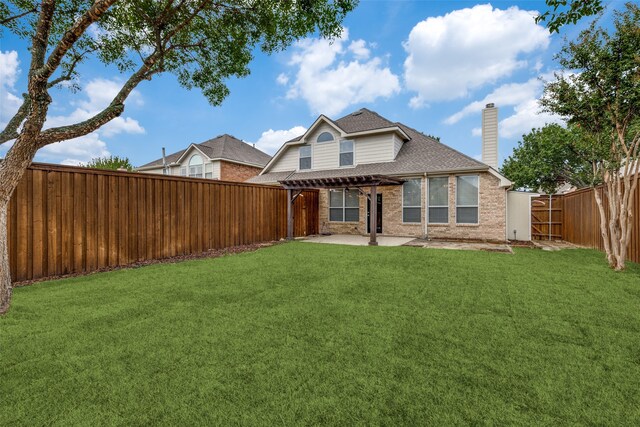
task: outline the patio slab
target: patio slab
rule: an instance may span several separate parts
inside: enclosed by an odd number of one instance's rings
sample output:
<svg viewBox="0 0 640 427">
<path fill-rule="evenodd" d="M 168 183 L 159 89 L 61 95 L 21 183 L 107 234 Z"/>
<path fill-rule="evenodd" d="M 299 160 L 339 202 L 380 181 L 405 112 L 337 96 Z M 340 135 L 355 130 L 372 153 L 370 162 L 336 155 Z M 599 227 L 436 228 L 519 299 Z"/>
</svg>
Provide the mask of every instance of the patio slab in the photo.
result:
<svg viewBox="0 0 640 427">
<path fill-rule="evenodd" d="M 434 241 L 419 239 L 415 239 L 405 245 L 408 246 L 413 246 L 427 248 L 458 250 L 477 250 L 508 253 L 514 253 L 508 244 L 481 242 L 444 241 Z"/>
<path fill-rule="evenodd" d="M 553 240 L 549 241 L 545 240 L 533 240 L 532 243 L 537 248 L 547 251 L 557 251 L 565 249 L 577 249 L 581 247 L 572 243 L 558 240 Z"/>
<path fill-rule="evenodd" d="M 340 244 L 344 245 L 367 246 L 369 241 L 369 236 L 353 235 L 344 235 L 338 234 L 334 235 L 328 235 L 310 236 L 300 241 L 314 243 Z M 414 240 L 414 238 L 410 237 L 382 236 L 377 236 L 378 246 L 402 246 Z"/>
</svg>

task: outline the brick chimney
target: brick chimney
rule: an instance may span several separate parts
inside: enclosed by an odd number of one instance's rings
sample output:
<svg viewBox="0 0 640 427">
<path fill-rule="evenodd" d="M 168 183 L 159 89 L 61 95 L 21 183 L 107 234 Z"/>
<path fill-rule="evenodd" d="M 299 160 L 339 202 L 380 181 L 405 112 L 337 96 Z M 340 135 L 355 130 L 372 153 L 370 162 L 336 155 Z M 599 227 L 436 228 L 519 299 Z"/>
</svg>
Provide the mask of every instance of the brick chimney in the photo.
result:
<svg viewBox="0 0 640 427">
<path fill-rule="evenodd" d="M 498 108 L 492 103 L 488 103 L 482 111 L 482 162 L 490 166 L 495 169 L 498 169 Z"/>
</svg>

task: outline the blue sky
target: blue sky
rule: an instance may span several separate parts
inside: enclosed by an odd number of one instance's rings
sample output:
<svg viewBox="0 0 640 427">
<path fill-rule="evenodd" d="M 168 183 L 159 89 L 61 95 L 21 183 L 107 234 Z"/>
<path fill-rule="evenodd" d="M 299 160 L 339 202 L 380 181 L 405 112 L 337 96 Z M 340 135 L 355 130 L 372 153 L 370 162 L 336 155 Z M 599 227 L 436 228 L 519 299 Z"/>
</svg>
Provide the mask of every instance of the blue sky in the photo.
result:
<svg viewBox="0 0 640 427">
<path fill-rule="evenodd" d="M 363 1 L 345 20 L 343 37 L 331 44 L 313 37 L 300 41 L 286 51 L 268 56 L 256 50 L 249 77 L 228 81 L 231 93 L 221 106 L 211 107 L 199 91 L 181 88 L 173 75 L 164 75 L 142 83 L 127 102 L 124 114 L 113 123 L 91 135 L 45 148 L 37 154 L 36 161 L 59 163 L 85 162 L 93 157 L 111 154 L 128 157 L 134 165 L 140 165 L 160 157 L 162 146 L 170 153 L 226 132 L 251 143 L 271 154 L 284 141 L 304 131 L 320 113 L 336 118 L 363 107 L 369 108 L 394 121 L 400 121 L 425 133 L 439 136 L 442 142 L 478 159 L 481 148 L 479 132 L 481 107 L 487 102 L 495 102 L 500 109 L 500 160 L 508 156 L 522 134 L 547 122 L 558 121 L 555 117 L 538 113 L 537 99 L 543 89 L 538 77 L 549 78 L 557 66 L 552 59 L 562 44 L 563 37 L 574 38 L 589 20 L 563 28 L 561 35 L 550 35 L 546 29 L 534 23 L 535 11 L 546 10 L 543 1 L 477 3 L 464 1 Z M 85 118 L 107 103 L 125 77 L 115 69 L 92 60 L 81 68 L 80 92 L 74 94 L 65 89 L 52 91 L 53 101 L 45 127 L 70 123 Z M 0 41 L 0 126 L 4 125 L 17 106 L 17 98 L 25 89 L 25 76 L 29 60 L 26 43 L 6 33 Z M 608 9 L 620 8 L 623 2 L 611 2 Z M 0 146 L 0 157 L 7 151 Z"/>
</svg>

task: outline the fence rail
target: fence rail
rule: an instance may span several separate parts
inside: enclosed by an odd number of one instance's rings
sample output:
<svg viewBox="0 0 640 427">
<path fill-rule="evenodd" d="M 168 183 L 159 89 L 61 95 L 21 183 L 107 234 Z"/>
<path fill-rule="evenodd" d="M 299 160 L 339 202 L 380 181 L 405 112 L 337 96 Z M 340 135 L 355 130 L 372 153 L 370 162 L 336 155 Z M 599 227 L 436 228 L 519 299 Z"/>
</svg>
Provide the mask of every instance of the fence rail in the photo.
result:
<svg viewBox="0 0 640 427">
<path fill-rule="evenodd" d="M 137 173 L 116 172 L 74 167 L 34 164 L 28 169 L 13 196 L 9 208 L 8 234 L 11 276 L 15 282 L 82 272 L 89 272 L 104 268 L 240 245 L 281 239 L 286 237 L 286 213 L 287 195 L 284 189 L 266 186 Z M 294 235 L 301 236 L 318 233 L 318 191 L 307 191 L 296 199 L 294 207 Z"/>
<path fill-rule="evenodd" d="M 553 197 L 551 226 L 553 239 L 560 239 L 583 246 L 603 250 L 604 246 L 600 231 L 600 216 L 595 200 L 593 189 L 589 188 Z M 532 237 L 539 239 L 547 239 L 549 230 L 548 203 L 548 195 L 533 199 L 532 212 Z M 635 191 L 632 218 L 632 230 L 631 237 L 628 247 L 628 258 L 633 261 L 640 262 L 640 182 Z M 602 186 L 597 189 L 601 194 L 606 207 L 607 203 Z M 542 224 L 533 224 L 538 221 Z"/>
</svg>

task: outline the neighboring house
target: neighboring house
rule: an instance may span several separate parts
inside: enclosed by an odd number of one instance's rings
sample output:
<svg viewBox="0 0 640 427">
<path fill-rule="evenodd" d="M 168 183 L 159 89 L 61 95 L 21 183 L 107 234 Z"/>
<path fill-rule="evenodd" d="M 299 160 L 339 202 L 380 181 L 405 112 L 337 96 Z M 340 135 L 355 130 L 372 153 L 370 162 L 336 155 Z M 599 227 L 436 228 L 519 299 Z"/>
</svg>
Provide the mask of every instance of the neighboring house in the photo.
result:
<svg viewBox="0 0 640 427">
<path fill-rule="evenodd" d="M 507 238 L 507 191 L 512 183 L 497 171 L 497 109 L 490 103 L 483 112 L 483 163 L 465 155 L 416 130 L 401 123 L 391 121 L 370 110 L 362 109 L 336 120 L 321 115 L 304 134 L 284 144 L 259 175 L 247 181 L 254 183 L 284 185 L 288 188 L 320 188 L 320 231 L 331 233 L 368 234 L 369 189 L 361 183 L 377 182 L 376 231 L 384 235 L 490 240 L 503 241 Z"/>
<path fill-rule="evenodd" d="M 271 156 L 240 140 L 228 134 L 224 134 L 213 139 L 197 144 L 192 144 L 184 150 L 166 156 L 164 160 L 161 158 L 137 168 L 139 172 L 173 175 L 242 182 L 257 175 L 270 160 Z M 162 165 L 166 163 L 166 168 Z"/>
</svg>

